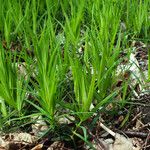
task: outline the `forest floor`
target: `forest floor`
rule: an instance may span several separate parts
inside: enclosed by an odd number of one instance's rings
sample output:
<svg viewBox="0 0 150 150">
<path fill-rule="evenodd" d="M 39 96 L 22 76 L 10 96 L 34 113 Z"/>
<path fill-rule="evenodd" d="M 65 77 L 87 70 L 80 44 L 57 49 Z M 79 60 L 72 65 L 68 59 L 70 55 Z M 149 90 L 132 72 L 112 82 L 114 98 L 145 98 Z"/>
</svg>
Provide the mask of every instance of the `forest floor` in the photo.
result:
<svg viewBox="0 0 150 150">
<path fill-rule="evenodd" d="M 62 150 L 85 149 L 83 150 L 91 149 L 88 145 L 92 144 L 95 147 L 92 149 L 102 150 L 112 149 L 116 150 L 121 148 L 123 150 L 131 149 L 136 150 L 149 150 L 150 148 L 150 101 L 149 86 L 149 82 L 142 83 L 142 85 L 145 86 L 145 91 L 140 91 L 140 85 L 137 84 L 137 89 L 135 89 L 135 94 L 131 98 L 125 105 L 122 109 L 110 103 L 103 112 L 97 113 L 82 124 L 87 130 L 89 137 L 88 136 L 89 141 L 83 142 L 83 139 L 76 136 L 71 140 L 66 137 L 65 138 L 65 134 L 69 132 L 69 128 L 72 129 L 76 126 L 74 123 L 68 121 L 66 125 L 62 123 L 62 127 L 55 131 L 46 133 L 42 138 L 36 137 L 38 133 L 43 131 L 43 129 L 48 128 L 44 121 L 42 120 L 19 129 L 17 132 L 13 133 L 1 133 L 0 140 L 0 150 L 52 150 Z M 131 46 L 135 49 L 134 54 L 134 58 L 137 61 L 141 71 L 145 74 L 148 74 L 148 61 L 147 63 L 148 57 L 148 46 L 145 46 L 143 42 L 138 41 L 134 41 Z M 120 141 L 115 137 L 111 135 L 111 131 L 116 134 L 123 135 L 127 138 Z M 107 131 L 102 128 L 101 123 L 106 124 L 110 131 Z M 123 65 L 127 65 L 128 61 L 126 61 L 125 53 L 123 56 L 125 61 Z M 123 78 L 128 78 L 129 74 L 125 74 Z M 120 79 L 118 82 L 118 86 L 120 86 L 122 81 Z M 136 73 L 136 68 L 134 67 L 135 70 L 129 70 Z M 87 134 L 82 132 L 84 131 L 77 131 L 82 134 Z M 113 107 L 115 107 L 116 112 L 114 113 Z M 61 118 L 64 120 L 61 122 L 65 122 L 65 118 Z M 132 81 L 136 83 L 136 79 L 132 79 L 135 81 Z M 142 81 L 142 76 L 136 76 L 141 77 L 141 83 Z M 27 128 L 29 132 L 25 132 Z M 130 91 L 130 84 L 128 87 Z M 132 146 L 129 145 L 132 143 Z M 132 141 L 131 143 L 128 141 Z"/>
</svg>

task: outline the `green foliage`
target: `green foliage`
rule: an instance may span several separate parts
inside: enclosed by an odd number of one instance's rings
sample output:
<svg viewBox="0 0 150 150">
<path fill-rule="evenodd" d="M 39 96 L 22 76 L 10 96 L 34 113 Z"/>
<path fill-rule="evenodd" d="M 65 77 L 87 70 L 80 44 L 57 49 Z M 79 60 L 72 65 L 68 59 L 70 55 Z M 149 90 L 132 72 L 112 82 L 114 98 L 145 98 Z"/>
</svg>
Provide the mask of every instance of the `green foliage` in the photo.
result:
<svg viewBox="0 0 150 150">
<path fill-rule="evenodd" d="M 18 111 L 20 114 L 22 109 L 24 100 L 25 100 L 26 94 L 29 78 L 29 75 L 25 80 L 25 75 L 22 75 L 20 71 L 19 73 L 19 64 L 16 62 L 16 54 L 14 54 L 15 56 L 12 56 L 12 53 L 10 52 L 7 53 L 2 47 L 2 44 L 0 47 L 0 95 L 2 103 L 1 108 L 3 114 L 6 118 L 7 113 L 5 103 L 6 103 L 11 107 Z"/>
<path fill-rule="evenodd" d="M 60 110 L 66 109 L 82 122 L 86 120 L 96 112 L 100 110 L 114 100 L 119 91 L 123 91 L 122 105 L 126 103 L 127 83 L 118 89 L 113 87 L 117 83 L 116 72 L 117 67 L 120 62 L 119 55 L 123 48 L 127 46 L 127 39 L 124 35 L 130 34 L 134 37 L 149 38 L 150 28 L 149 9 L 150 4 L 149 0 L 142 1 L 132 0 L 78 0 L 58 1 L 48 0 L 44 1 L 36 0 L 28 1 L 30 0 L 13 0 L 0 0 L 1 7 L 0 12 L 0 37 L 1 41 L 0 52 L 0 108 L 2 117 L 7 117 L 9 113 L 8 110 L 19 112 L 19 117 L 24 114 L 23 108 L 34 105 L 36 113 L 40 113 L 46 117 L 51 125 L 54 125 L 59 115 L 63 115 Z M 21 60 L 22 54 L 24 59 L 26 75 L 21 75 L 18 69 L 18 65 L 23 64 Z M 149 53 L 149 77 L 150 80 L 150 51 Z M 121 23 L 125 24 L 126 29 L 122 30 Z M 27 53 L 34 52 L 34 57 Z M 17 45 L 17 40 L 21 46 Z M 31 100 L 28 95 L 32 95 Z M 13 53 L 11 51 L 18 51 Z"/>
</svg>

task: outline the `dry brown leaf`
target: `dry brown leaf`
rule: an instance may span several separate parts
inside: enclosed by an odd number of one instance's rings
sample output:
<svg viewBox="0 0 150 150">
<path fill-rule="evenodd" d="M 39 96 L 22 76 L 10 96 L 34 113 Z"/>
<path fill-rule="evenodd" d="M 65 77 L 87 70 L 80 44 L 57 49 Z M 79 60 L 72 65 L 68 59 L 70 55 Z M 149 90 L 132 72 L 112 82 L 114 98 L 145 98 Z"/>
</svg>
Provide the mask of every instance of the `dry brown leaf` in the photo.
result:
<svg viewBox="0 0 150 150">
<path fill-rule="evenodd" d="M 43 119 L 42 116 L 34 116 L 36 117 L 31 118 L 37 121 L 33 124 L 32 125 L 32 134 L 33 132 L 35 136 L 42 132 L 46 131 L 47 129 L 48 131 L 48 127 L 46 123 Z"/>
<path fill-rule="evenodd" d="M 72 116 L 67 115 L 67 117 L 63 116 L 64 117 L 59 118 L 58 122 L 60 123 L 58 124 L 68 124 L 73 123 L 71 122 L 75 120 L 76 119 Z"/>
<path fill-rule="evenodd" d="M 128 138 L 124 137 L 124 136 L 117 133 L 116 133 L 115 137 L 115 141 L 113 145 L 113 150 L 133 150 L 133 146 L 132 141 Z"/>
<path fill-rule="evenodd" d="M 0 145 L 1 147 L 5 147 L 5 142 L 2 138 L 1 136 L 0 139 Z"/>
<path fill-rule="evenodd" d="M 6 149 L 0 146 L 0 150 L 6 150 Z"/>
<path fill-rule="evenodd" d="M 26 133 L 18 133 L 20 134 L 14 133 L 16 134 L 12 134 L 14 135 L 14 139 L 13 139 L 15 143 L 15 141 L 18 142 L 23 142 L 23 144 L 32 143 L 36 142 L 35 141 L 35 137 L 30 134 Z"/>
<path fill-rule="evenodd" d="M 138 129 L 143 127 L 145 125 L 140 121 L 142 120 L 137 119 L 136 122 L 136 124 L 134 128 L 135 130 L 139 130 Z"/>
<path fill-rule="evenodd" d="M 37 145 L 30 150 L 42 150 L 43 146 L 43 144 L 39 144 Z"/>
<path fill-rule="evenodd" d="M 64 148 L 64 143 L 60 141 L 57 141 L 52 144 L 51 145 L 47 150 L 63 150 Z"/>
<path fill-rule="evenodd" d="M 135 138 L 132 138 L 134 148 L 133 146 L 133 150 L 141 150 L 142 148 L 143 141 L 139 138 L 133 137 Z"/>
</svg>

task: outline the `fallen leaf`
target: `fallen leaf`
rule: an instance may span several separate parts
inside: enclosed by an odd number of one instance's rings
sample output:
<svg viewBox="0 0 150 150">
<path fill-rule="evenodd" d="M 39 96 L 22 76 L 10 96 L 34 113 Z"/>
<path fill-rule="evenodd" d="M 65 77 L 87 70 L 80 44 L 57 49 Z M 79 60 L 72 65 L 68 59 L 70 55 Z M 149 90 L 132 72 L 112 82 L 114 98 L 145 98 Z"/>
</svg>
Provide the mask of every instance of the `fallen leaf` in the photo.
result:
<svg viewBox="0 0 150 150">
<path fill-rule="evenodd" d="M 30 143 L 34 143 L 35 141 L 35 137 L 30 134 L 26 133 L 18 133 L 20 134 L 14 133 L 16 134 L 12 134 L 14 135 L 14 139 L 13 139 L 15 143 L 15 141 L 18 142 L 22 142 L 24 144 Z"/>
<path fill-rule="evenodd" d="M 57 141 L 52 144 L 50 146 L 47 150 L 63 150 L 64 148 L 64 143 L 60 141 Z"/>
<path fill-rule="evenodd" d="M 46 123 L 43 119 L 42 116 L 36 116 L 32 118 L 37 121 L 33 124 L 32 125 L 32 134 L 33 132 L 35 136 L 36 136 L 41 133 L 46 132 L 44 131 L 48 130 L 48 127 Z"/>
<path fill-rule="evenodd" d="M 133 146 L 133 150 L 141 150 L 142 149 L 143 141 L 139 138 L 133 137 L 135 138 L 132 138 L 134 148 Z"/>
<path fill-rule="evenodd" d="M 42 150 L 43 146 L 43 144 L 39 144 L 37 145 L 33 148 L 30 150 Z"/>
<path fill-rule="evenodd" d="M 3 139 L 2 138 L 1 136 L 0 139 L 0 146 L 5 147 L 5 143 Z"/>
<path fill-rule="evenodd" d="M 115 141 L 113 145 L 113 150 L 133 150 L 133 146 L 132 141 L 128 138 L 124 137 L 124 136 L 117 133 L 116 133 L 115 137 Z"/>
</svg>

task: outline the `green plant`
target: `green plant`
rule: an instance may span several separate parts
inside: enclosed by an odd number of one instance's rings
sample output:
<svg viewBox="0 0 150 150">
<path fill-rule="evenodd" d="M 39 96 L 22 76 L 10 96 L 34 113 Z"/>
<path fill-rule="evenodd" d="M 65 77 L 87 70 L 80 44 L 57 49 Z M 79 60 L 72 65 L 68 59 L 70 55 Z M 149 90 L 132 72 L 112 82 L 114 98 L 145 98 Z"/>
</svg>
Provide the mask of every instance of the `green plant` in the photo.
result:
<svg viewBox="0 0 150 150">
<path fill-rule="evenodd" d="M 1 43 L 0 48 L 0 95 L 2 103 L 1 109 L 5 118 L 7 115 L 6 107 L 5 105 L 6 103 L 11 107 L 17 111 L 21 114 L 24 101 L 24 100 L 26 96 L 27 89 L 29 78 L 29 76 L 26 76 L 27 79 L 25 79 L 25 75 L 22 75 L 21 72 L 18 71 L 18 66 L 19 64 L 20 63 L 16 62 L 16 53 L 13 57 L 11 52 L 9 52 L 5 51 Z"/>
<path fill-rule="evenodd" d="M 128 85 L 130 80 L 125 80 L 120 87 L 116 87 L 118 79 L 117 73 L 117 66 L 121 63 L 120 54 L 130 47 L 130 40 L 141 37 L 144 39 L 149 37 L 150 24 L 149 13 L 150 2 L 147 0 L 144 1 L 140 0 L 92 0 L 88 1 L 84 0 L 79 0 L 57 1 L 49 0 L 43 1 L 37 0 L 13 0 L 0 0 L 1 7 L 0 12 L 0 89 L 0 107 L 2 120 L 14 117 L 24 118 L 28 116 L 38 115 L 42 115 L 45 120 L 54 128 L 57 121 L 57 117 L 71 114 L 75 118 L 79 118 L 75 121 L 76 126 L 83 129 L 84 137 L 76 132 L 72 132 L 89 144 L 86 130 L 81 124 L 98 111 L 102 111 L 109 103 L 116 100 L 116 95 L 122 92 L 121 102 L 117 103 L 123 108 L 127 101 Z M 148 52 L 148 78 L 150 81 L 150 49 Z M 25 74 L 21 74 L 18 67 L 20 65 L 24 65 Z M 37 109 L 29 110 L 26 115 L 27 110 L 21 108 L 27 109 L 33 106 Z M 19 115 L 14 115 L 14 112 L 18 112 Z M 19 118 L 12 118 L 16 121 Z M 124 24 L 124 29 L 120 26 Z M 22 58 L 24 63 L 20 62 Z M 61 111 L 63 109 L 63 115 Z"/>
<path fill-rule="evenodd" d="M 58 79 L 58 73 L 59 69 L 58 62 L 58 46 L 59 45 L 55 44 L 55 40 L 53 34 L 54 34 L 53 27 L 53 23 L 46 21 L 46 25 L 40 36 L 40 37 L 39 41 L 38 38 L 33 39 L 35 56 L 36 58 L 36 65 L 37 65 L 35 74 L 35 78 L 37 82 L 37 85 L 35 82 L 34 85 L 37 95 L 37 101 L 39 102 L 40 106 L 36 105 L 34 105 L 41 113 L 47 117 L 52 126 L 55 124 L 54 115 L 56 111 L 57 97 L 57 95 L 60 93 L 57 93 Z"/>
</svg>

